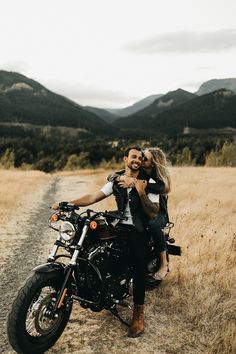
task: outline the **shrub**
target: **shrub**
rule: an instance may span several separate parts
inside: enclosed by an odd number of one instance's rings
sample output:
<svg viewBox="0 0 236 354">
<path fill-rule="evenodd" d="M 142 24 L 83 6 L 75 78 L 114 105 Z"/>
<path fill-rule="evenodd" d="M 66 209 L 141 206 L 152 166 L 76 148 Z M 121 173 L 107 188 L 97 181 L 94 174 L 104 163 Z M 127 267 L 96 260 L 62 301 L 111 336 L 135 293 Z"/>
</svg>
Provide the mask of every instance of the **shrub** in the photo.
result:
<svg viewBox="0 0 236 354">
<path fill-rule="evenodd" d="M 64 168 L 66 170 L 75 170 L 79 168 L 85 168 L 90 166 L 90 162 L 88 158 L 89 153 L 87 152 L 81 152 L 79 155 L 73 154 L 68 157 L 67 162 Z"/>
<path fill-rule="evenodd" d="M 222 147 L 221 149 L 211 151 L 206 157 L 206 166 L 228 166 L 235 167 L 236 165 L 236 142 L 225 142 Z"/>
<path fill-rule="evenodd" d="M 14 168 L 15 166 L 15 155 L 14 151 L 7 148 L 3 155 L 1 156 L 0 161 L 0 165 L 5 168 L 7 169 Z"/>
</svg>

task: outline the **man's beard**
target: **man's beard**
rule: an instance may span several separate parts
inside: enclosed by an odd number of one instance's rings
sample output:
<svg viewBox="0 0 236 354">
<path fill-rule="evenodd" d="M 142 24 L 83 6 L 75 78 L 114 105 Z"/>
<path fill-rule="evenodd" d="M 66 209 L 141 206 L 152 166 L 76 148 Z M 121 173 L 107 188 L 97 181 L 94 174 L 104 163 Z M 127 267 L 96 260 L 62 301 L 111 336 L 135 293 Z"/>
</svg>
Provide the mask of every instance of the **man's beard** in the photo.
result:
<svg viewBox="0 0 236 354">
<path fill-rule="evenodd" d="M 141 167 L 141 164 L 134 163 L 130 163 L 126 165 L 130 168 L 130 170 L 134 171 L 138 171 Z M 134 166 L 135 164 L 135 168 Z"/>
</svg>

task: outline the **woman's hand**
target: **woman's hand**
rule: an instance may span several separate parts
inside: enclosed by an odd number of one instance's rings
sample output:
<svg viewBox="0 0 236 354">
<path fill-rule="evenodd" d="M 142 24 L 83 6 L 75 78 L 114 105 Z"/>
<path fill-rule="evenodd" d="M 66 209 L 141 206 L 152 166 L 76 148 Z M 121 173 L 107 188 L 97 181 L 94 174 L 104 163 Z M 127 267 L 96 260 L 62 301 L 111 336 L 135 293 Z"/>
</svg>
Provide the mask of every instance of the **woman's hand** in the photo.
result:
<svg viewBox="0 0 236 354">
<path fill-rule="evenodd" d="M 118 185 L 123 188 L 132 188 L 134 187 L 134 183 L 136 179 L 137 178 L 131 177 L 129 177 L 124 175 L 119 177 Z"/>
</svg>

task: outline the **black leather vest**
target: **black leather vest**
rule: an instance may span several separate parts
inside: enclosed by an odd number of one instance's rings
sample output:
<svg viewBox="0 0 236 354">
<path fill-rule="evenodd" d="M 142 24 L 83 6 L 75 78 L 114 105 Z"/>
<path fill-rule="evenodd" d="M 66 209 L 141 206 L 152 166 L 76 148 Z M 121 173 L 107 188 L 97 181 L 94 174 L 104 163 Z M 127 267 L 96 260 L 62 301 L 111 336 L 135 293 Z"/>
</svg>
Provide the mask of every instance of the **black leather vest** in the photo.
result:
<svg viewBox="0 0 236 354">
<path fill-rule="evenodd" d="M 130 202 L 129 203 L 133 224 L 137 230 L 137 231 L 141 232 L 145 230 L 145 225 L 147 224 L 148 218 L 144 211 L 142 207 L 142 204 L 137 191 L 135 188 L 132 188 L 130 192 L 128 194 L 126 188 L 123 188 L 119 186 L 117 181 L 114 180 L 113 187 L 113 193 L 115 197 L 119 213 L 124 214 L 125 208 L 127 204 L 128 200 Z M 148 176 L 143 174 L 144 173 L 138 173 L 140 174 L 136 177 L 139 179 L 143 179 L 148 180 L 149 178 Z M 123 174 L 124 170 L 117 173 L 119 174 Z"/>
</svg>

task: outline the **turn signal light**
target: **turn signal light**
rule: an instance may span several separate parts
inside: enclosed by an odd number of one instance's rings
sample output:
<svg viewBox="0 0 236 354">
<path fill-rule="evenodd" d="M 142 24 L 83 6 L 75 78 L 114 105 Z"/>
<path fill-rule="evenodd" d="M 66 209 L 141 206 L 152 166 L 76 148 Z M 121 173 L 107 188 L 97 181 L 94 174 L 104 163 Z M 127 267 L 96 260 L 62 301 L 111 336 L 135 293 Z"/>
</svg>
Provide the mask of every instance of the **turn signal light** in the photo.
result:
<svg viewBox="0 0 236 354">
<path fill-rule="evenodd" d="M 95 221 L 91 221 L 90 224 L 90 229 L 95 230 L 97 227 L 97 222 Z"/>
<path fill-rule="evenodd" d="M 58 214 L 53 214 L 51 217 L 51 221 L 54 222 L 58 221 L 59 217 L 58 218 Z"/>
</svg>

